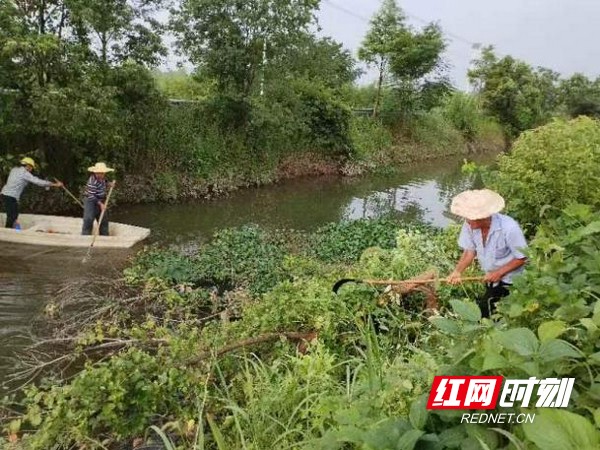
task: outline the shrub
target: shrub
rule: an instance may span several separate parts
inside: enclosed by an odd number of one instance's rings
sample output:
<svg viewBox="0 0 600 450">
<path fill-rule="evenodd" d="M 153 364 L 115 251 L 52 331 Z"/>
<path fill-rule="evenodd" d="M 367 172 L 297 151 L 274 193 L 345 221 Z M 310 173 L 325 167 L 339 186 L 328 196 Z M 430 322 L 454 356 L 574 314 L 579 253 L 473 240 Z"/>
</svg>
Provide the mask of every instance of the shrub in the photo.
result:
<svg viewBox="0 0 600 450">
<path fill-rule="evenodd" d="M 319 228 L 314 234 L 310 253 L 323 261 L 330 262 L 352 262 L 357 260 L 366 248 L 371 247 L 392 248 L 395 243 L 396 234 L 400 225 L 397 221 L 387 218 L 372 220 L 359 220 L 350 222 L 332 223 Z"/>
<path fill-rule="evenodd" d="M 494 152 L 498 153 L 506 149 L 508 141 L 506 141 L 505 133 L 501 125 L 492 118 L 485 117 L 480 120 L 478 131 L 473 143 L 477 151 L 482 152 Z"/>
<path fill-rule="evenodd" d="M 194 403 L 196 382 L 187 370 L 173 367 L 158 358 L 136 349 L 132 349 L 95 366 L 89 365 L 66 385 L 53 387 L 48 390 L 33 387 L 27 393 L 26 404 L 30 406 L 24 419 L 40 429 L 29 443 L 32 449 L 71 448 L 73 442 L 95 442 L 89 438 L 94 436 L 100 439 L 108 435 L 126 438 L 142 434 L 150 420 L 158 415 L 167 415 L 171 414 L 186 415 L 185 406 Z"/>
<path fill-rule="evenodd" d="M 156 187 L 160 194 L 162 199 L 167 200 L 176 200 L 178 196 L 179 190 L 178 181 L 178 177 L 176 173 L 169 171 L 164 171 L 156 174 L 155 179 L 155 183 Z"/>
<path fill-rule="evenodd" d="M 173 284 L 189 283 L 197 279 L 197 270 L 191 262 L 189 258 L 174 250 L 160 250 L 156 248 L 149 248 L 137 254 L 131 267 L 125 269 L 125 278 L 127 282 L 133 285 L 143 284 L 147 279 L 156 278 Z"/>
<path fill-rule="evenodd" d="M 521 277 L 515 278 L 515 288 L 508 301 L 501 304 L 500 310 L 510 318 L 512 324 L 534 328 L 548 320 L 558 320 L 576 327 L 580 320 L 593 312 L 591 307 L 600 296 L 600 271 L 594 269 L 598 267 L 598 255 L 600 251 L 600 213 L 593 213 L 587 205 L 572 204 L 558 218 L 550 220 L 539 227 L 529 249 L 531 264 Z M 593 345 L 586 349 L 583 342 L 577 342 L 578 348 L 594 353 L 595 349 Z M 596 314 L 596 320 L 600 320 L 600 314 Z"/>
<path fill-rule="evenodd" d="M 299 82 L 294 85 L 295 91 L 301 102 L 300 119 L 307 126 L 309 133 L 307 140 L 315 148 L 320 149 L 326 156 L 350 156 L 352 148 L 349 136 L 351 113 L 350 108 L 336 97 L 332 91 L 323 87 L 310 82 Z"/>
<path fill-rule="evenodd" d="M 284 260 L 284 267 L 299 262 L 308 276 L 277 283 L 282 246 L 279 240 L 257 229 L 229 230 L 204 248 L 200 257 L 143 255 L 137 260 L 141 278 L 156 264 L 169 274 L 181 264 L 252 286 L 256 273 L 267 273 L 273 286 L 262 297 L 241 303 L 238 321 L 199 323 L 195 314 L 173 329 L 155 328 L 146 321 L 123 331 L 142 344 L 150 336 L 165 340 L 157 351 L 130 349 L 91 365 L 61 385 L 32 388 L 27 394 L 23 423 L 35 429 L 28 442 L 34 448 L 98 447 L 91 439 L 103 441 L 109 449 L 121 438 L 139 436 L 146 425 L 155 424 L 170 432 L 180 448 L 196 448 L 183 443 L 192 435 L 210 447 L 249 448 L 381 449 L 398 448 L 397 442 L 411 443 L 401 448 L 507 448 L 506 436 L 518 448 L 549 448 L 545 435 L 553 425 L 557 429 L 550 435 L 565 448 L 598 448 L 600 433 L 594 425 L 599 387 L 598 328 L 600 321 L 600 293 L 598 265 L 600 216 L 588 206 L 572 205 L 557 218 L 542 225 L 530 246 L 528 270 L 517 279 L 509 297 L 500 303 L 498 321 L 483 320 L 468 286 L 440 286 L 441 313 L 428 319 L 406 312 L 402 304 L 380 303 L 388 295 L 359 284 L 350 285 L 334 296 L 330 287 L 340 273 L 329 272 L 332 266 L 320 263 L 321 271 L 308 266 L 305 257 Z M 461 422 L 461 416 L 441 411 L 426 411 L 425 404 L 433 375 L 437 374 L 496 375 L 519 379 L 530 377 L 573 377 L 575 382 L 570 410 L 554 411 L 530 407 L 539 417 L 534 424 L 508 424 L 501 430 Z M 361 245 L 333 247 L 324 255 L 330 260 L 354 260 L 360 248 L 379 244 L 389 249 L 369 248 L 355 264 L 334 268 L 350 276 L 405 278 L 435 265 L 442 273 L 449 271 L 461 253 L 456 245 L 457 226 L 444 231 L 396 230 L 395 222 L 382 229 L 382 218 L 373 228 L 364 223 L 331 226 L 316 235 L 328 246 L 336 240 L 363 240 Z M 278 331 L 317 332 L 316 341 L 300 345 L 281 339 L 266 342 L 252 339 Z M 214 367 L 203 352 L 227 349 L 254 353 L 244 358 L 224 352 Z M 15 433 L 22 422 L 17 420 L 10 425 Z M 194 366 L 200 350 L 202 365 Z M 198 422 L 189 418 L 197 410 Z"/>
<path fill-rule="evenodd" d="M 390 148 L 393 144 L 393 139 L 391 133 L 378 121 L 368 118 L 353 117 L 350 130 L 353 149 L 355 154 L 360 160 L 380 153 Z"/>
<path fill-rule="evenodd" d="M 198 272 L 198 281 L 209 282 L 222 286 L 235 285 L 242 285 L 246 287 L 253 293 L 264 293 L 280 282 L 290 277 L 283 267 L 285 252 L 283 246 L 271 240 L 267 234 L 256 227 L 246 226 L 239 229 L 229 229 L 218 232 L 211 243 L 204 247 L 195 262 Z"/>
<path fill-rule="evenodd" d="M 410 124 L 410 134 L 413 140 L 432 152 L 433 155 L 439 155 L 446 156 L 452 154 L 459 154 L 465 151 L 465 140 L 462 135 L 446 117 L 437 110 L 433 110 L 415 117 Z"/>
<path fill-rule="evenodd" d="M 476 100 L 473 96 L 460 92 L 456 92 L 447 98 L 441 110 L 443 115 L 456 129 L 462 133 L 463 137 L 469 141 L 473 141 L 479 133 L 482 119 L 482 113 Z"/>
<path fill-rule="evenodd" d="M 571 121 L 557 120 L 536 130 L 523 133 L 515 143 L 511 154 L 500 156 L 498 169 L 491 178 L 491 186 L 507 198 L 508 210 L 530 231 L 540 222 L 542 216 L 555 217 L 568 204 L 572 202 L 585 203 L 594 206 L 600 206 L 600 122 L 585 116 Z"/>
</svg>

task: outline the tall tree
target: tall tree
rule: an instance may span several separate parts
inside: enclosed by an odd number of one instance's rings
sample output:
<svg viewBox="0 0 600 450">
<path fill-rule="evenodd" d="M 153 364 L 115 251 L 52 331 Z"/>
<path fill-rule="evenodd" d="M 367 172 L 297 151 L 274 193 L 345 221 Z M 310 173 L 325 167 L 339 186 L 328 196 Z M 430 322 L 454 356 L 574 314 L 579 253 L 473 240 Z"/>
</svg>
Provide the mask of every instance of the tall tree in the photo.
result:
<svg viewBox="0 0 600 450">
<path fill-rule="evenodd" d="M 559 87 L 559 93 L 560 101 L 567 113 L 572 117 L 583 115 L 600 118 L 600 77 L 594 81 L 588 79 L 584 74 L 576 73 L 570 79 L 561 80 Z"/>
<path fill-rule="evenodd" d="M 406 29 L 406 17 L 397 4 L 395 0 L 383 0 L 381 7 L 371 20 L 370 24 L 370 28 L 358 52 L 359 59 L 367 63 L 367 65 L 376 67 L 378 71 L 378 77 L 375 101 L 373 115 L 377 117 L 381 101 L 381 92 L 383 83 L 387 74 L 390 57 L 393 50 L 395 39 Z"/>
<path fill-rule="evenodd" d="M 60 86 L 70 83 L 76 75 L 95 70 L 98 63 L 118 65 L 129 59 L 147 66 L 157 65 L 161 56 L 167 53 L 162 41 L 160 24 L 152 17 L 163 0 L 100 0 L 92 2 L 85 0 L 33 0 L 16 2 L 0 0 L 0 68 L 12 75 L 4 79 L 9 86 L 22 90 L 30 90 L 34 88 L 43 88 L 50 83 Z"/>
<path fill-rule="evenodd" d="M 0 108 L 0 141 L 13 151 L 26 151 L 39 150 L 45 160 L 62 169 L 87 152 L 99 154 L 113 152 L 125 156 L 124 150 L 131 129 L 123 124 L 136 117 L 138 105 L 154 97 L 155 92 L 146 66 L 155 65 L 165 51 L 161 41 L 160 30 L 153 15 L 162 0 L 100 0 L 92 2 L 81 0 L 32 0 L 22 1 L 0 0 L 0 93 L 4 94 L 0 102 L 10 102 L 11 108 Z M 149 83 L 141 84 L 147 78 Z"/>
<path fill-rule="evenodd" d="M 509 56 L 499 59 L 495 54 L 492 47 L 487 47 L 483 49 L 481 57 L 475 61 L 475 67 L 468 72 L 469 79 L 481 97 L 484 108 L 503 125 L 509 137 L 514 137 L 523 131 L 537 126 L 546 122 L 553 112 L 556 106 L 556 88 L 557 74 L 542 68 L 535 69 L 526 63 L 515 59 Z"/>
<path fill-rule="evenodd" d="M 360 72 L 356 67 L 356 63 L 350 52 L 341 45 L 330 38 L 320 38 L 306 32 L 304 37 L 299 37 L 296 43 L 287 47 L 286 52 L 276 59 L 271 60 L 268 68 L 269 72 L 268 78 L 300 78 L 319 83 L 328 88 L 337 89 L 354 82 Z"/>
<path fill-rule="evenodd" d="M 258 75 L 262 72 L 265 63 L 285 53 L 287 48 L 303 36 L 315 22 L 314 14 L 320 0 L 183 0 L 178 10 L 174 13 L 173 28 L 178 38 L 178 47 L 195 64 L 200 75 L 215 79 L 219 92 L 239 95 L 244 99 L 253 92 Z"/>
<path fill-rule="evenodd" d="M 445 43 L 440 28 L 434 24 L 430 24 L 418 31 L 413 29 L 406 22 L 406 17 L 394 0 L 384 0 L 380 9 L 375 15 L 371 22 L 371 26 L 359 51 L 359 58 L 368 64 L 376 66 L 379 73 L 374 110 L 374 117 L 378 115 L 381 99 L 382 86 L 387 74 L 392 75 L 397 83 L 401 85 L 401 89 L 413 92 L 417 90 L 416 84 L 429 74 L 441 67 L 441 55 L 445 48 Z"/>
<path fill-rule="evenodd" d="M 442 54 L 446 46 L 441 29 L 435 24 L 429 24 L 419 31 L 415 31 L 410 28 L 406 28 L 400 31 L 394 39 L 389 58 L 389 65 L 390 71 L 398 80 L 409 82 L 420 81 L 427 76 L 443 68 Z"/>
<path fill-rule="evenodd" d="M 77 32 L 79 39 L 88 43 L 91 50 L 95 52 L 103 64 L 119 64 L 126 60 L 130 60 L 149 66 L 155 66 L 160 62 L 160 58 L 167 54 L 161 38 L 162 26 L 155 18 L 155 14 L 163 5 L 163 0 L 68 0 L 73 23 L 77 25 Z"/>
</svg>

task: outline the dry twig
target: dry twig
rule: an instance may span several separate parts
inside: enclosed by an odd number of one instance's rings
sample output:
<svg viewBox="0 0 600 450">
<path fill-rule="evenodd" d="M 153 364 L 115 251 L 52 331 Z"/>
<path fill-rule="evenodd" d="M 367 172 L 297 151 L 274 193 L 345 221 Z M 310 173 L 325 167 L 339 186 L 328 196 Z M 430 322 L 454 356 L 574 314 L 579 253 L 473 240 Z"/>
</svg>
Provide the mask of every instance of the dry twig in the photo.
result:
<svg viewBox="0 0 600 450">
<path fill-rule="evenodd" d="M 188 364 L 193 365 L 200 364 L 210 358 L 217 358 L 234 351 L 259 344 L 279 340 L 277 339 L 285 338 L 291 340 L 300 341 L 298 348 L 300 352 L 304 353 L 306 350 L 306 343 L 314 341 L 317 337 L 317 332 L 311 332 L 305 333 L 299 332 L 281 332 L 277 333 L 269 333 L 246 339 L 229 344 L 215 351 L 205 351 L 201 353 L 196 357 L 188 361 Z"/>
</svg>

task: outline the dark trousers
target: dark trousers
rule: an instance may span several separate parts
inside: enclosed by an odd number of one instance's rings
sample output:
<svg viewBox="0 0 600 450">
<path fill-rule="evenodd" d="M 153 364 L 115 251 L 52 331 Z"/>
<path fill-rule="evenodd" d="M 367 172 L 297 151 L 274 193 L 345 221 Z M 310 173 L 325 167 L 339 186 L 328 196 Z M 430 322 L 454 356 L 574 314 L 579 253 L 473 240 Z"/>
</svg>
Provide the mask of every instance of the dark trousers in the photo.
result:
<svg viewBox="0 0 600 450">
<path fill-rule="evenodd" d="M 477 302 L 482 314 L 482 318 L 489 318 L 491 314 L 495 313 L 495 306 L 498 301 L 503 298 L 509 295 L 508 287 L 511 285 L 500 281 L 499 285 L 493 286 L 493 283 L 486 283 L 486 290 L 482 296 L 478 298 Z"/>
<path fill-rule="evenodd" d="M 91 235 L 93 230 L 94 222 L 95 220 L 99 220 L 101 214 L 101 210 L 96 200 L 90 199 L 84 199 L 84 215 L 83 220 L 82 235 Z M 99 228 L 99 235 L 105 236 L 109 236 L 109 230 L 108 211 L 105 213 Z"/>
<path fill-rule="evenodd" d="M 18 208 L 18 202 L 15 198 L 10 196 L 0 195 L 6 214 L 6 219 L 5 228 L 13 228 L 16 221 L 19 213 Z"/>
</svg>

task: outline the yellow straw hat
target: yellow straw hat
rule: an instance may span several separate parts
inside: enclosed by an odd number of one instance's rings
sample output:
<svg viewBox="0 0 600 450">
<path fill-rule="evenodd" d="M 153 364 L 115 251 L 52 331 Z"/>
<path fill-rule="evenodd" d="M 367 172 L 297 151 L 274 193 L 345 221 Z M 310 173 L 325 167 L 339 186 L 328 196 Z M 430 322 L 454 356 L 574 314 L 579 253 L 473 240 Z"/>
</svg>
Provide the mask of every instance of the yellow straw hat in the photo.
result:
<svg viewBox="0 0 600 450">
<path fill-rule="evenodd" d="M 31 158 L 29 157 L 25 157 L 21 159 L 20 163 L 23 165 L 29 165 L 34 168 L 36 167 L 35 161 Z"/>
<path fill-rule="evenodd" d="M 88 171 L 90 172 L 97 173 L 105 173 L 112 172 L 115 170 L 112 168 L 107 167 L 105 163 L 101 162 L 97 162 L 94 166 L 88 167 Z"/>
<path fill-rule="evenodd" d="M 497 193 L 487 188 L 482 190 L 471 190 L 463 192 L 453 198 L 451 206 L 451 212 L 456 215 L 464 218 L 468 220 L 474 220 L 483 219 L 489 217 L 493 214 L 500 212 L 505 206 L 505 200 Z"/>
</svg>

